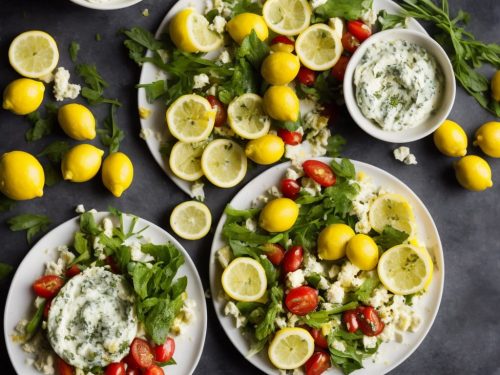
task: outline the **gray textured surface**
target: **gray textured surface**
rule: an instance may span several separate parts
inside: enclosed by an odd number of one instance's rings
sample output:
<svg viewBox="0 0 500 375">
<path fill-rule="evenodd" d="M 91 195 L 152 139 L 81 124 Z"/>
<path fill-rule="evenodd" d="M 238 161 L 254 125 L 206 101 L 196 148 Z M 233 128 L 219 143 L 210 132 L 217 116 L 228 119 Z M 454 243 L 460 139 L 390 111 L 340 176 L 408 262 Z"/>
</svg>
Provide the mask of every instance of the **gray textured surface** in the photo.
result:
<svg viewBox="0 0 500 375">
<path fill-rule="evenodd" d="M 497 309 L 500 304 L 500 220 L 499 183 L 484 193 L 471 193 L 461 189 L 455 181 L 452 169 L 453 160 L 438 153 L 429 137 L 410 145 L 419 162 L 417 167 L 407 167 L 392 158 L 391 153 L 396 146 L 371 139 L 348 120 L 338 126 L 336 130 L 348 139 L 345 156 L 371 163 L 388 171 L 410 186 L 429 208 L 439 230 L 444 248 L 446 270 L 444 294 L 438 316 L 430 333 L 416 352 L 392 373 L 397 374 L 500 374 L 500 322 Z M 14 36 L 27 29 L 44 29 L 55 37 L 61 52 L 60 66 L 73 67 L 66 52 L 70 41 L 75 40 L 81 44 L 80 61 L 95 63 L 102 74 L 111 85 L 107 92 L 125 103 L 119 113 L 119 124 L 127 133 L 121 148 L 133 158 L 136 173 L 133 185 L 120 200 L 112 198 L 97 178 L 86 184 L 62 183 L 47 189 L 44 198 L 18 204 L 11 212 L 0 214 L 1 260 L 17 266 L 29 249 L 23 233 L 10 233 L 4 221 L 13 215 L 26 212 L 49 214 L 54 226 L 74 216 L 74 206 L 83 202 L 87 208 L 105 209 L 109 204 L 152 221 L 168 230 L 168 218 L 172 208 L 187 198 L 164 174 L 154 161 L 145 144 L 139 137 L 139 126 L 134 85 L 138 80 L 140 71 L 127 57 L 117 32 L 120 28 L 140 25 L 154 31 L 173 2 L 148 0 L 123 10 L 103 12 L 84 9 L 65 0 L 40 1 L 30 0 L 17 1 L 3 0 L 0 12 L 0 88 L 16 77 L 7 60 L 8 45 Z M 209 324 L 204 352 L 195 374 L 254 374 L 258 372 L 232 346 L 217 322 L 211 302 L 208 301 Z M 500 2 L 496 0 L 453 0 L 452 9 L 464 8 L 472 14 L 470 29 L 480 39 L 499 43 Z M 29 144 L 24 141 L 24 133 L 28 126 L 22 119 L 0 109 L 0 153 L 16 149 L 37 153 L 54 138 L 63 139 L 62 134 Z M 450 117 L 461 124 L 471 137 L 476 128 L 493 117 L 479 106 L 459 88 L 455 105 Z M 211 236 L 195 242 L 181 241 L 196 263 L 204 284 L 208 289 L 208 261 Z M 236 193 L 236 189 L 225 190 L 208 189 L 208 202 L 216 222 L 226 202 Z M 0 374 L 13 374 L 3 340 L 0 339 Z M 0 286 L 0 310 L 2 315 L 10 280 Z M 495 180 L 500 181 L 500 160 L 489 159 Z M 103 119 L 105 107 L 93 108 L 98 119 Z M 261 168 L 254 168 L 248 173 L 247 181 L 258 174 Z M 152 15 L 146 18 L 140 14 L 147 7 Z M 95 41 L 95 33 L 102 34 L 102 42 Z M 477 149 L 470 147 L 468 152 L 479 154 Z M 25 275 L 31 279 L 37 275 Z"/>
</svg>

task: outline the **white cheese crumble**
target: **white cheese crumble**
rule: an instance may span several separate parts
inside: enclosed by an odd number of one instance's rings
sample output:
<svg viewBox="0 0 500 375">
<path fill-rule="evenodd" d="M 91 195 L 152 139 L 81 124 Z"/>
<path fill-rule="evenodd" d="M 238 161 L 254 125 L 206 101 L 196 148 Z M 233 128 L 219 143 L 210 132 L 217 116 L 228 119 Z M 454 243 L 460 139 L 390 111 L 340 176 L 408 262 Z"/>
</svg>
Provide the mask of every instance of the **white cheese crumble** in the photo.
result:
<svg viewBox="0 0 500 375">
<path fill-rule="evenodd" d="M 285 175 L 287 179 L 290 179 L 297 180 L 304 175 L 303 169 L 293 166 L 289 168 L 287 168 Z"/>
<path fill-rule="evenodd" d="M 199 181 L 195 181 L 191 186 L 191 197 L 194 198 L 199 201 L 202 202 L 205 200 L 204 183 Z"/>
<path fill-rule="evenodd" d="M 291 161 L 294 166 L 299 167 L 301 166 L 302 162 L 311 157 L 312 157 L 310 147 L 305 146 L 306 141 L 298 145 L 285 145 L 285 157 Z"/>
<path fill-rule="evenodd" d="M 363 338 L 363 346 L 366 348 L 375 348 L 377 344 L 377 337 L 375 336 L 368 336 L 364 335 Z"/>
<path fill-rule="evenodd" d="M 221 62 L 222 64 L 226 64 L 231 62 L 232 60 L 230 55 L 227 49 L 223 49 L 218 57 L 217 61 Z"/>
<path fill-rule="evenodd" d="M 346 347 L 343 341 L 337 340 L 333 340 L 332 345 L 333 348 L 339 351 L 344 352 L 346 349 Z"/>
<path fill-rule="evenodd" d="M 315 9 L 327 3 L 327 0 L 312 0 L 311 3 L 310 2 L 312 8 Z"/>
<path fill-rule="evenodd" d="M 346 261 L 342 267 L 338 275 L 338 279 L 337 279 L 341 286 L 345 288 L 354 287 L 358 284 L 360 285 L 359 281 L 361 280 L 356 277 L 360 270 L 360 269 L 349 261 Z"/>
<path fill-rule="evenodd" d="M 240 312 L 235 303 L 231 301 L 229 301 L 226 305 L 224 309 L 224 313 L 226 316 L 230 316 L 234 317 L 236 325 L 236 328 L 240 328 L 246 324 L 246 317 L 242 316 Z"/>
<path fill-rule="evenodd" d="M 305 277 L 304 272 L 301 268 L 297 270 L 292 272 L 289 272 L 286 276 L 286 284 L 287 288 L 291 289 L 296 288 L 304 284 L 305 282 Z"/>
<path fill-rule="evenodd" d="M 58 67 L 56 71 L 54 78 L 54 83 L 53 92 L 54 96 L 57 101 L 62 101 L 67 98 L 74 99 L 80 94 L 81 86 L 77 84 L 73 84 L 69 83 L 70 75 L 69 71 L 62 67 Z"/>
<path fill-rule="evenodd" d="M 193 76 L 193 80 L 194 84 L 193 85 L 193 89 L 200 89 L 204 87 L 210 83 L 208 75 L 204 73 L 203 73 Z"/>
<path fill-rule="evenodd" d="M 312 179 L 308 177 L 305 177 L 301 179 L 302 189 L 300 190 L 302 190 L 313 196 L 316 196 L 320 194 L 322 189 L 321 185 Z"/>
<path fill-rule="evenodd" d="M 384 305 L 389 302 L 391 296 L 385 288 L 377 288 L 373 291 L 372 295 L 368 301 L 369 305 L 375 308 L 378 308 Z"/>
<path fill-rule="evenodd" d="M 218 15 L 214 17 L 214 18 L 211 25 L 209 25 L 208 29 L 218 33 L 221 34 L 224 32 L 227 21 L 221 16 Z"/>
<path fill-rule="evenodd" d="M 245 226 L 249 231 L 254 232 L 257 230 L 257 222 L 256 220 L 252 218 L 248 218 L 245 222 Z"/>
<path fill-rule="evenodd" d="M 103 234 L 108 237 L 111 238 L 113 235 L 113 230 L 114 226 L 112 220 L 109 218 L 104 218 L 102 222 L 103 228 Z"/>
<path fill-rule="evenodd" d="M 330 18 L 328 22 L 328 26 L 333 29 L 336 35 L 340 38 L 342 38 L 344 30 L 344 23 L 342 19 L 338 17 L 333 17 L 335 18 Z"/>
<path fill-rule="evenodd" d="M 326 292 L 326 298 L 328 302 L 333 303 L 339 304 L 342 303 L 344 298 L 345 294 L 344 290 L 339 281 L 335 282 L 335 284 L 334 282 Z"/>
<path fill-rule="evenodd" d="M 85 212 L 85 208 L 83 204 L 78 204 L 75 209 L 75 212 L 80 214 Z"/>
<path fill-rule="evenodd" d="M 138 241 L 133 241 L 129 244 L 131 251 L 131 260 L 137 262 L 145 263 L 149 262 L 153 262 L 155 259 L 152 255 L 144 253 L 142 250 L 141 243 Z"/>
<path fill-rule="evenodd" d="M 403 146 L 396 148 L 393 152 L 394 158 L 397 160 L 402 162 L 407 165 L 414 165 L 418 164 L 415 155 L 410 152 L 410 148 L 405 146 Z"/>
</svg>

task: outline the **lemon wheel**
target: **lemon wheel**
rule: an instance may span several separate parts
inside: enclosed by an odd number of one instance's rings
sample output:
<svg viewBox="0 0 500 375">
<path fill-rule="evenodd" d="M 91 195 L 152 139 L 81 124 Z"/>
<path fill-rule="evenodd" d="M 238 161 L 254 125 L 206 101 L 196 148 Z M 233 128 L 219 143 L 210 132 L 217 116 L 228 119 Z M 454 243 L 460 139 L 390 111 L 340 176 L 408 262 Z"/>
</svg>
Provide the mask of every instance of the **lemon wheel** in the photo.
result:
<svg viewBox="0 0 500 375">
<path fill-rule="evenodd" d="M 262 265 L 257 261 L 251 258 L 245 257 L 239 257 L 234 260 L 224 269 L 221 280 L 223 288 L 227 295 L 233 299 L 244 302 L 251 302 L 256 301 L 263 297 L 266 291 L 267 285 L 266 273 Z"/>
<path fill-rule="evenodd" d="M 317 71 L 322 71 L 332 68 L 338 61 L 342 53 L 343 49 L 340 35 L 335 30 L 328 26 L 320 23 L 310 26 L 300 34 L 297 38 L 295 45 L 296 52 L 303 65 L 312 70 Z"/>
<path fill-rule="evenodd" d="M 271 124 L 271 120 L 264 110 L 263 101 L 261 97 L 252 93 L 247 93 L 234 99 L 228 106 L 228 120 L 230 126 L 236 134 L 245 139 L 256 139 L 268 133 Z"/>
<path fill-rule="evenodd" d="M 186 181 L 193 181 L 197 180 L 203 176 L 203 172 L 201 168 L 201 157 L 203 152 L 203 148 L 201 145 L 196 147 L 192 144 L 178 141 L 173 147 L 170 153 L 169 162 L 170 167 L 173 173 L 180 178 Z"/>
<path fill-rule="evenodd" d="M 297 35 L 307 28 L 310 24 L 312 12 L 311 7 L 306 0 L 268 0 L 264 3 L 263 12 L 263 17 L 268 27 L 273 31 L 278 34 L 289 36 Z"/>
<path fill-rule="evenodd" d="M 312 355 L 314 351 L 314 340 L 309 332 L 302 328 L 284 328 L 278 331 L 270 344 L 268 351 L 269 358 L 273 365 L 280 369 L 287 370 L 295 369 L 303 365 Z"/>
<path fill-rule="evenodd" d="M 170 225 L 173 231 L 180 237 L 189 240 L 197 240 L 207 235 L 210 229 L 212 219 L 210 211 L 206 205 L 197 201 L 186 201 L 176 206 L 172 212 L 170 218 Z"/>
<path fill-rule="evenodd" d="M 202 169 L 207 179 L 213 184 L 219 187 L 226 188 L 233 187 L 243 180 L 245 176 L 247 168 L 247 159 L 243 150 L 236 142 L 225 139 L 217 139 L 208 144 L 202 155 L 201 163 Z"/>
</svg>

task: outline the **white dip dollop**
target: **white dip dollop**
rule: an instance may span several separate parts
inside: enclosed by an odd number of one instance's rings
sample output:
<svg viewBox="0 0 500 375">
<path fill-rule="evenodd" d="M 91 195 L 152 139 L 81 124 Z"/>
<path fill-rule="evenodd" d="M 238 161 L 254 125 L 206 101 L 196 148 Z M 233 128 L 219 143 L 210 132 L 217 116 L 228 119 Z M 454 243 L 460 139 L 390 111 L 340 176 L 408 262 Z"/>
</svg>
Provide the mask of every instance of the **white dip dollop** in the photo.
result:
<svg viewBox="0 0 500 375">
<path fill-rule="evenodd" d="M 442 97 L 442 72 L 435 59 L 427 50 L 416 44 L 403 40 L 383 41 L 375 43 L 367 49 L 354 73 L 354 81 L 357 103 L 364 116 L 372 120 L 386 131 L 397 131 L 418 126 L 427 120 L 439 105 Z"/>
</svg>

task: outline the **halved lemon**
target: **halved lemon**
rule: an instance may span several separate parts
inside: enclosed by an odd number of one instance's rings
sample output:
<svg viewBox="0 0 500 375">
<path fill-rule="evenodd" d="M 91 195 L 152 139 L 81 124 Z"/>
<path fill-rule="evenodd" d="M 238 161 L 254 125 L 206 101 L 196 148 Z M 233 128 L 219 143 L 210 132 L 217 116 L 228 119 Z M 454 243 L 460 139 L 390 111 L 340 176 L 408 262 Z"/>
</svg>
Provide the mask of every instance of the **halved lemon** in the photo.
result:
<svg viewBox="0 0 500 375">
<path fill-rule="evenodd" d="M 280 369 L 287 370 L 295 369 L 303 365 L 312 355 L 314 351 L 314 339 L 308 331 L 302 328 L 283 328 L 277 332 L 270 344 L 268 351 L 269 358 L 273 365 Z"/>
<path fill-rule="evenodd" d="M 228 106 L 228 121 L 230 126 L 236 134 L 245 139 L 256 139 L 268 133 L 271 123 L 271 118 L 264 112 L 263 99 L 259 96 L 252 93 L 246 93 L 234 99 Z"/>
<path fill-rule="evenodd" d="M 196 240 L 202 238 L 209 232 L 212 220 L 212 217 L 210 211 L 206 205 L 197 201 L 186 201 L 176 206 L 172 212 L 170 218 L 170 225 L 173 231 L 180 237 L 189 240 Z"/>
<path fill-rule="evenodd" d="M 24 77 L 35 78 L 41 78 L 50 74 L 56 68 L 59 58 L 58 46 L 52 36 L 45 32 L 36 30 L 21 33 L 11 42 L 8 53 L 9 61 L 14 70 Z"/>
<path fill-rule="evenodd" d="M 263 10 L 263 17 L 268 27 L 273 31 L 278 34 L 289 36 L 297 35 L 307 28 L 310 24 L 312 12 L 310 4 L 305 0 L 268 0 L 264 3 Z"/>
<path fill-rule="evenodd" d="M 208 138 L 214 127 L 216 111 L 213 109 L 208 100 L 201 96 L 193 94 L 188 94 L 180 97 L 171 104 L 166 113 L 166 120 L 168 128 L 173 136 L 182 142 L 191 143 L 203 141 Z"/>
<path fill-rule="evenodd" d="M 426 249 L 411 245 L 403 244 L 394 247 L 384 252 L 379 261 L 377 269 L 379 278 L 386 289 L 395 294 L 402 295 L 414 294 L 426 288 L 430 283 L 433 273 L 433 263 L 431 258 Z"/>
<path fill-rule="evenodd" d="M 208 180 L 213 184 L 219 187 L 226 188 L 233 187 L 243 180 L 245 176 L 247 168 L 247 159 L 243 149 L 236 142 L 226 139 L 217 139 L 208 144 L 202 155 L 201 164 L 203 172 Z"/>
<path fill-rule="evenodd" d="M 389 193 L 381 195 L 371 203 L 369 214 L 369 222 L 371 226 L 376 232 L 381 233 L 386 226 L 390 226 L 398 230 L 408 233 L 410 238 L 414 236 L 415 220 L 412 208 L 402 195 Z"/>
<path fill-rule="evenodd" d="M 202 145 L 187 143 L 179 141 L 172 148 L 169 158 L 169 165 L 173 173 L 180 178 L 187 181 L 193 181 L 197 180 L 203 176 L 203 172 L 201 168 L 201 158 L 203 151 L 203 147 Z"/>
<path fill-rule="evenodd" d="M 295 49 L 297 54 L 303 65 L 312 70 L 317 71 L 323 71 L 331 68 L 336 64 L 340 57 L 343 50 L 341 38 L 335 30 L 324 24 L 319 23 L 309 27 L 298 36 L 295 45 Z"/>
<path fill-rule="evenodd" d="M 249 302 L 257 301 L 264 296 L 267 286 L 267 280 L 265 271 L 262 265 L 257 261 L 251 258 L 245 257 L 239 257 L 232 261 L 225 269 L 222 275 L 221 281 L 224 290 L 229 297 L 238 301 Z"/>
</svg>

